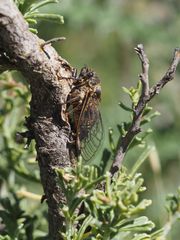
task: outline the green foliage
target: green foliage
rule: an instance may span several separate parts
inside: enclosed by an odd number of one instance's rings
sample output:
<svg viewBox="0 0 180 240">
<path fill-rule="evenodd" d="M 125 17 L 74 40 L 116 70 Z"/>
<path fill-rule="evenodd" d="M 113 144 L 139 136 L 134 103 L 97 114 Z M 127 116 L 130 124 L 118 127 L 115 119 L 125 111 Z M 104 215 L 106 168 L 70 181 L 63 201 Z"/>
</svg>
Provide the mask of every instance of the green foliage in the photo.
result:
<svg viewBox="0 0 180 240">
<path fill-rule="evenodd" d="M 133 118 L 134 114 L 135 108 L 140 98 L 142 89 L 141 82 L 139 81 L 137 85 L 137 88 L 133 87 L 127 88 L 126 87 L 122 87 L 124 93 L 129 97 L 131 102 L 131 106 L 127 106 L 125 103 L 121 102 L 119 104 L 122 110 L 127 111 L 125 112 L 130 113 L 130 120 L 128 123 L 127 121 L 117 125 L 117 127 L 119 131 L 120 137 L 120 141 L 127 133 L 132 123 Z M 129 149 L 130 149 L 137 146 L 143 148 L 147 146 L 145 139 L 151 132 L 152 134 L 152 129 L 148 127 L 148 128 L 143 129 L 142 133 L 134 138 L 129 147 Z M 152 119 L 161 114 L 157 111 L 153 112 L 153 108 L 147 105 L 146 106 L 143 112 L 142 119 L 140 123 L 140 127 L 144 127 L 144 125 L 149 124 L 152 120 Z M 111 151 L 115 154 L 117 150 L 118 144 L 117 147 L 113 138 L 113 129 L 109 128 L 109 140 Z"/>
<path fill-rule="evenodd" d="M 42 217 L 44 217 L 43 214 L 44 214 L 42 208 L 41 209 L 41 213 L 38 208 L 37 210 L 32 213 L 27 213 L 27 209 L 23 209 L 22 205 L 23 201 L 23 197 L 19 197 L 14 193 L 14 189 L 12 189 L 8 195 L 8 197 L 1 198 L 0 202 L 1 206 L 0 215 L 0 225 L 1 223 L 0 239 L 7 240 L 5 239 L 18 240 L 46 239 L 45 235 L 47 234 L 41 230 L 43 223 L 44 222 Z M 27 208 L 27 204 L 26 207 Z"/>
<path fill-rule="evenodd" d="M 172 7 L 178 5 L 178 1 L 173 1 L 171 5 L 163 3 L 158 6 L 147 16 L 147 11 L 155 1 L 141 1 L 137 4 L 130 1 L 94 1 L 73 0 L 63 2 L 64 10 L 63 15 L 68 18 L 68 30 L 72 33 L 68 47 L 62 50 L 65 56 L 70 56 L 77 66 L 86 62 L 90 65 L 94 65 L 96 71 L 102 75 L 104 108 L 108 116 L 112 115 L 106 107 L 111 97 L 117 99 L 119 78 L 119 71 L 126 82 L 134 76 L 134 72 L 127 71 L 131 62 L 135 70 L 136 66 L 128 52 L 139 40 L 145 43 L 150 56 L 155 55 L 155 65 L 160 66 L 158 71 L 151 74 L 155 80 L 167 63 L 158 56 L 164 57 L 167 49 L 171 49 L 173 44 L 177 45 L 177 32 L 179 19 L 175 14 L 179 7 Z M 75 169 L 56 169 L 59 179 L 59 183 L 63 189 L 68 203 L 60 207 L 65 219 L 63 231 L 63 239 L 120 239 L 127 240 L 167 239 L 167 234 L 172 228 L 173 223 L 179 219 L 180 200 L 179 193 L 169 195 L 167 199 L 168 220 L 164 227 L 154 232 L 153 223 L 147 218 L 145 210 L 152 201 L 144 199 L 143 191 L 145 190 L 142 176 L 136 172 L 152 150 L 152 147 L 147 146 L 144 139 L 152 130 L 146 128 L 152 120 L 158 113 L 153 111 L 151 107 L 146 106 L 141 127 L 145 128 L 144 133 L 134 139 L 130 147 L 136 150 L 138 146 L 145 147 L 138 159 L 134 158 L 135 164 L 129 172 L 124 167 L 111 182 L 109 172 L 103 174 L 98 167 L 83 166 L 80 162 Z M 0 186 L 1 200 L 0 227 L 4 226 L 0 233 L 0 239 L 40 239 L 44 239 L 47 231 L 47 222 L 42 228 L 41 223 L 47 218 L 39 204 L 34 203 L 31 211 L 29 211 L 29 204 L 23 206 L 23 202 L 26 198 L 17 197 L 16 192 L 24 185 L 32 191 L 36 191 L 39 181 L 39 174 L 35 157 L 33 144 L 28 151 L 23 149 L 23 144 L 18 145 L 15 140 L 15 132 L 24 130 L 24 116 L 28 115 L 29 89 L 24 84 L 22 76 L 18 79 L 15 73 L 11 74 L 6 73 L 1 75 L 0 84 L 1 97 L 0 106 L 0 152 L 1 156 L 0 165 Z M 63 22 L 62 16 L 38 12 L 40 8 L 48 4 L 59 2 L 54 0 L 39 1 L 35 0 L 14 0 L 31 27 L 36 24 L 38 19 L 52 20 L 59 23 Z M 131 101 L 131 106 L 122 103 L 118 105 L 129 114 L 132 120 L 134 106 L 137 104 L 141 87 L 139 84 L 136 88 L 124 89 Z M 124 136 L 130 126 L 131 120 L 118 125 L 118 131 L 110 129 L 109 135 L 111 151 L 115 153 L 117 142 L 114 136 L 117 132 Z M 164 142 L 160 146 L 164 155 L 162 160 L 173 157 L 175 153 L 174 148 L 169 150 L 169 144 L 174 144 L 177 140 L 169 139 L 169 135 L 163 139 L 161 133 L 159 142 Z M 179 115 L 174 106 L 178 106 L 178 101 L 174 99 L 167 112 L 175 111 L 171 115 Z M 175 96 L 178 83 L 174 83 L 173 94 L 169 88 L 168 95 Z M 153 184 L 151 176 L 149 191 L 153 198 Z M 170 99 L 166 94 L 161 104 L 167 103 Z M 158 205 L 154 204 L 156 208 L 154 219 L 158 213 Z M 146 180 L 150 171 L 148 167 L 145 173 Z M 46 26 L 44 36 L 48 29 L 55 30 Z M 110 117 L 110 126 L 115 119 Z M 168 181 L 172 177 L 165 174 Z M 165 4 L 169 8 L 166 14 Z M 79 207 L 85 209 L 82 214 Z M 79 36 L 81 36 L 81 44 L 79 44 Z M 42 24 L 39 31 L 43 32 Z M 117 117 L 123 116 L 121 112 Z M 162 122 L 166 122 L 166 116 Z M 96 31 L 94 35 L 93 26 Z M 180 131 L 175 128 L 176 133 Z M 143 13 L 146 13 L 144 20 Z M 32 31 L 37 31 L 33 27 Z M 113 79 L 118 79 L 115 83 Z M 178 117 L 175 122 L 179 122 Z M 122 64 L 123 60 L 127 63 Z M 121 53 L 116 50 L 120 49 Z"/>
<path fill-rule="evenodd" d="M 25 19 L 27 21 L 29 25 L 35 25 L 37 24 L 37 20 L 42 20 L 54 22 L 59 24 L 63 24 L 64 22 L 63 16 L 62 16 L 58 14 L 45 13 L 41 13 L 39 12 L 39 8 L 48 5 L 52 3 L 59 3 L 59 0 L 14 0 Z M 33 28 L 29 28 L 32 32 L 36 33 L 38 32 L 37 29 Z"/>
<path fill-rule="evenodd" d="M 114 240 L 123 238 L 124 240 L 129 239 L 133 240 L 148 239 L 156 239 L 160 235 L 162 231 L 158 231 L 151 233 L 155 226 L 154 223 L 145 216 L 140 214 L 151 204 L 151 200 L 143 199 L 140 198 L 141 193 L 147 189 L 142 185 L 144 181 L 141 175 L 142 174 L 134 173 L 134 169 L 130 174 L 124 167 L 112 180 L 110 173 L 106 172 L 103 176 L 99 168 L 92 166 L 83 166 L 80 160 L 76 168 L 60 169 L 55 169 L 59 177 L 59 183 L 65 195 L 67 203 L 60 208 L 65 220 L 64 230 L 61 234 L 65 240 L 98 239 L 109 239 Z M 142 162 L 142 158 L 138 161 Z"/>
<path fill-rule="evenodd" d="M 19 197 L 17 193 L 25 183 L 27 183 L 27 187 L 36 184 L 36 189 L 40 182 L 39 177 L 39 173 L 35 159 L 35 152 L 33 144 L 31 145 L 29 149 L 22 149 L 26 142 L 22 142 L 20 146 L 16 141 L 16 131 L 25 131 L 24 122 L 25 114 L 29 114 L 29 110 L 28 103 L 30 99 L 30 95 L 28 87 L 23 82 L 22 76 L 20 76 L 21 81 L 19 81 L 17 73 L 13 72 L 6 72 L 0 75 L 0 90 L 1 94 L 0 111 L 0 153 L 1 157 L 0 162 L 0 189 L 1 195 L 0 204 L 1 208 L 0 213 L 0 225 L 2 228 L 0 231 L 0 239 L 23 240 L 29 240 L 34 239 L 34 236 L 42 236 L 47 233 L 40 231 L 42 225 L 40 222 L 42 221 L 43 209 L 39 207 L 39 202 L 33 206 L 33 212 L 30 211 L 31 207 L 28 208 L 29 212 L 27 210 L 24 206 L 24 197 Z M 33 229 L 35 225 L 36 229 Z"/>
<path fill-rule="evenodd" d="M 20 201 L 14 193 L 12 193 L 11 198 L 4 198 L 0 200 L 0 203 L 3 209 L 1 210 L 0 211 L 0 215 L 5 226 L 3 232 L 7 234 L 9 234 L 1 238 L 4 239 L 15 239 L 13 240 L 24 239 L 25 236 L 26 238 L 27 239 L 32 239 L 33 233 L 34 224 L 35 216 L 34 217 L 30 217 L 30 216 L 25 214 L 25 212 L 21 209 L 20 205 Z"/>
<path fill-rule="evenodd" d="M 166 207 L 167 210 L 169 215 L 169 218 L 173 216 L 174 214 L 179 212 L 178 217 L 180 220 L 180 186 L 177 191 L 177 194 L 168 194 L 167 198 L 166 199 L 167 202 Z"/>
<path fill-rule="evenodd" d="M 29 90 L 23 83 L 14 80 L 13 75 L 7 72 L 0 76 L 0 88 L 2 99 L 0 107 L 0 113 L 1 111 L 0 120 L 0 129 L 2 133 L 0 140 L 1 145 L 0 148 L 1 155 L 0 170 L 0 175 L 7 179 L 9 175 L 9 171 L 14 171 L 20 176 L 35 182 L 39 182 L 39 174 L 37 170 L 33 171 L 33 164 L 29 163 L 29 170 L 26 166 L 25 162 L 29 159 L 34 158 L 34 149 L 32 145 L 28 150 L 23 150 L 23 145 L 19 146 L 15 141 L 16 140 L 15 136 L 17 131 L 25 130 L 25 127 L 23 125 L 24 120 L 25 119 L 21 118 L 23 112 L 24 114 L 28 114 L 29 110 L 24 104 L 29 102 L 30 95 Z"/>
<path fill-rule="evenodd" d="M 12 238 L 11 238 L 7 235 L 5 236 L 0 236 L 0 240 L 12 240 Z"/>
</svg>

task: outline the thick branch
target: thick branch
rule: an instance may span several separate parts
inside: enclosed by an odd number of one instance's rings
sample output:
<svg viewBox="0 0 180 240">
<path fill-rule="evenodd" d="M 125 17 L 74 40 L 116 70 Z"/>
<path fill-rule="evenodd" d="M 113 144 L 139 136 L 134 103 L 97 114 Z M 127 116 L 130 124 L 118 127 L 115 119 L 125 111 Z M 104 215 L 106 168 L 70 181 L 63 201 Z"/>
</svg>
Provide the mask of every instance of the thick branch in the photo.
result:
<svg viewBox="0 0 180 240">
<path fill-rule="evenodd" d="M 142 65 L 142 72 L 139 76 L 142 83 L 142 90 L 141 95 L 137 104 L 134 110 L 134 113 L 132 122 L 125 136 L 124 136 L 120 138 L 118 143 L 116 155 L 110 171 L 111 171 L 112 175 L 118 171 L 121 167 L 124 157 L 128 148 L 136 135 L 140 132 L 141 132 L 140 126 L 142 119 L 142 115 L 147 103 L 157 94 L 160 92 L 160 91 L 164 86 L 166 84 L 174 78 L 175 72 L 178 64 L 180 60 L 180 49 L 175 49 L 174 56 L 171 64 L 169 68 L 162 79 L 158 82 L 151 88 L 149 89 L 148 71 L 149 67 L 149 61 L 144 51 L 143 45 L 139 44 L 135 49 L 135 50 L 138 55 Z"/>
<path fill-rule="evenodd" d="M 50 60 L 40 46 L 44 41 L 39 38 L 28 30 L 28 26 L 12 0 L 1 0 L 0 7 L 0 47 L 7 55 L 15 68 L 23 73 L 29 82 L 32 95 L 30 106 L 30 116 L 27 120 L 26 124 L 31 134 L 30 135 L 36 140 L 37 159 L 39 164 L 41 179 L 48 205 L 49 219 L 49 239 L 60 239 L 59 232 L 62 226 L 62 218 L 59 212 L 59 204 L 65 200 L 61 190 L 56 181 L 56 176 L 54 170 L 55 167 L 59 167 L 63 168 L 71 165 L 67 145 L 69 137 L 70 127 L 67 121 L 65 111 L 66 111 L 65 106 L 60 103 L 65 102 L 70 90 L 70 81 L 66 80 L 72 76 L 72 68 L 65 60 L 58 56 L 55 50 L 49 45 L 45 45 L 44 48 L 50 58 Z"/>
</svg>

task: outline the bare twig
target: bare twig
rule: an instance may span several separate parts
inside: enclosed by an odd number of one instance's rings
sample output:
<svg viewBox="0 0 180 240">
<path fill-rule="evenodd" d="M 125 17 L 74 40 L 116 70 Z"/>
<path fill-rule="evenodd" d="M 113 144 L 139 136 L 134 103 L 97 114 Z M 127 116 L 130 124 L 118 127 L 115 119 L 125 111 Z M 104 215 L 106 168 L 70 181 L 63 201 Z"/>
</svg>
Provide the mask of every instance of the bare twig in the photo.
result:
<svg viewBox="0 0 180 240">
<path fill-rule="evenodd" d="M 63 37 L 56 37 L 58 38 L 54 38 L 42 43 L 41 46 L 42 49 L 48 58 L 50 59 L 50 55 L 48 53 L 45 49 L 44 47 L 47 45 L 54 43 L 54 42 L 63 41 L 67 38 Z"/>
<path fill-rule="evenodd" d="M 149 100 L 150 100 L 155 96 L 153 95 L 159 94 L 160 91 L 164 86 L 166 84 L 170 81 L 173 80 L 176 70 L 178 64 L 180 60 L 180 48 L 176 48 L 174 52 L 174 56 L 171 64 L 168 70 L 159 82 L 153 86 L 150 90 L 149 95 Z"/>
<path fill-rule="evenodd" d="M 118 142 L 116 156 L 115 154 L 115 159 L 110 170 L 113 176 L 119 169 L 120 169 L 125 155 L 127 150 L 134 138 L 141 130 L 140 126 L 142 119 L 142 115 L 147 103 L 157 94 L 160 92 L 160 91 L 164 86 L 166 84 L 174 78 L 175 72 L 178 64 L 180 60 L 180 50 L 179 48 L 175 49 L 174 56 L 171 64 L 169 68 L 161 80 L 155 84 L 152 88 L 149 89 L 148 71 L 149 67 L 149 63 L 148 59 L 146 55 L 142 44 L 138 44 L 135 50 L 138 55 L 142 65 L 142 72 L 139 76 L 142 84 L 142 90 L 141 95 L 137 104 L 134 110 L 133 119 L 131 124 L 125 136 L 121 137 L 120 138 Z"/>
<path fill-rule="evenodd" d="M 65 37 L 58 37 L 56 38 L 55 38 L 48 40 L 41 44 L 41 47 L 44 47 L 46 45 L 51 44 L 55 42 L 67 40 L 66 39 Z"/>
<path fill-rule="evenodd" d="M 142 64 L 142 72 L 139 76 L 142 84 L 142 93 L 141 97 L 147 97 L 149 93 L 149 82 L 148 75 L 149 65 L 149 61 L 144 51 L 143 46 L 144 45 L 140 44 L 135 48 L 134 49 L 139 57 Z"/>
</svg>

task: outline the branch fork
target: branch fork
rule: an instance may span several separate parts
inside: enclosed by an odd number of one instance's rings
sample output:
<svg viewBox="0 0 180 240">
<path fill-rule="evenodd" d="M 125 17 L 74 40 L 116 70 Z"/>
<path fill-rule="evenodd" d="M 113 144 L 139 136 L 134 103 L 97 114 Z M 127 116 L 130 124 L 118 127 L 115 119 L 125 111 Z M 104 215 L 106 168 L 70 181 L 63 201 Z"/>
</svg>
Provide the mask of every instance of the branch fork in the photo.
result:
<svg viewBox="0 0 180 240">
<path fill-rule="evenodd" d="M 125 136 L 119 138 L 117 149 L 115 156 L 115 158 L 110 170 L 111 174 L 114 175 L 120 169 L 126 153 L 128 148 L 136 135 L 140 132 L 141 132 L 140 124 L 141 124 L 143 112 L 148 102 L 157 94 L 158 94 L 167 83 L 174 79 L 176 69 L 180 60 L 180 49 L 178 48 L 175 49 L 173 59 L 171 63 L 169 68 L 161 80 L 158 81 L 155 85 L 150 88 L 149 87 L 149 61 L 145 52 L 144 48 L 142 44 L 138 44 L 136 48 L 134 48 L 134 49 L 138 56 L 140 60 L 142 68 L 142 73 L 138 75 L 142 84 L 142 90 L 137 105 L 135 106 L 133 118 L 131 125 L 128 130 Z"/>
</svg>

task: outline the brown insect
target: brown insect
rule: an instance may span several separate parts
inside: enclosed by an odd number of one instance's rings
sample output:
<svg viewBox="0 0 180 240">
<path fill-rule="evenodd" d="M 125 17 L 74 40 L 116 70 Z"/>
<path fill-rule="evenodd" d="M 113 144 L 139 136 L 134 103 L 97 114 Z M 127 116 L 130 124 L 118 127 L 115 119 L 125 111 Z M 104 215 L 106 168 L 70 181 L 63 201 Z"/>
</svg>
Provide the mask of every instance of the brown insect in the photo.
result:
<svg viewBox="0 0 180 240">
<path fill-rule="evenodd" d="M 81 155 L 84 161 L 89 161 L 94 156 L 98 149 L 101 144 L 103 136 L 103 129 L 101 115 L 99 110 L 99 106 L 101 99 L 101 91 L 100 80 L 94 71 L 92 71 L 86 67 L 83 67 L 81 70 L 79 75 L 77 75 L 77 69 L 75 72 L 74 79 L 74 83 L 70 94 L 68 98 L 69 108 L 72 113 L 70 118 L 75 132 L 75 137 L 77 152 L 78 155 Z"/>
</svg>

